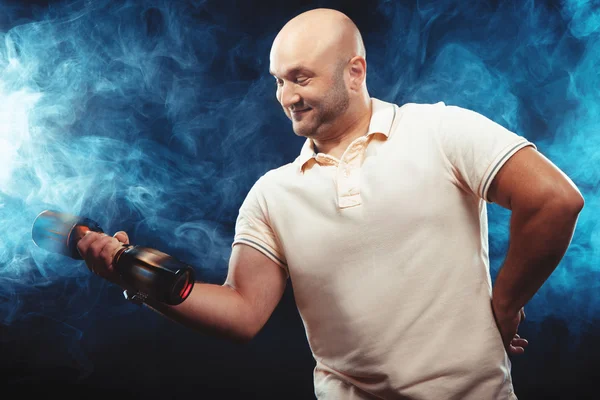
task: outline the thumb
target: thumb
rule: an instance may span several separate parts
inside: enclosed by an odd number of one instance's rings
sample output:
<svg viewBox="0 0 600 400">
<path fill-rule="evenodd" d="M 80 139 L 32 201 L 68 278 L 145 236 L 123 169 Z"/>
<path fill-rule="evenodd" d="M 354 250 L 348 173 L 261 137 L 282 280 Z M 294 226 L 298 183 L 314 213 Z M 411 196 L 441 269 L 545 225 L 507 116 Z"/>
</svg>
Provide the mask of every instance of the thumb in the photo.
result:
<svg viewBox="0 0 600 400">
<path fill-rule="evenodd" d="M 112 236 L 114 237 L 124 244 L 129 244 L 129 238 L 126 232 L 122 231 L 118 231 Z"/>
</svg>

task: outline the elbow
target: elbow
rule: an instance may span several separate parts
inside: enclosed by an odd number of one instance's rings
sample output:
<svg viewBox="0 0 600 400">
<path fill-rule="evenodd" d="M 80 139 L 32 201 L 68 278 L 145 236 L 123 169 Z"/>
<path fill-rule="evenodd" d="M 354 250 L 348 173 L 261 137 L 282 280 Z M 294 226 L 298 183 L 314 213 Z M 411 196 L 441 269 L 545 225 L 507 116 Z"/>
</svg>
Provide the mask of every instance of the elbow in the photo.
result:
<svg viewBox="0 0 600 400">
<path fill-rule="evenodd" d="M 240 345 L 248 344 L 257 334 L 250 331 L 246 330 L 237 329 L 234 331 L 224 332 L 220 332 L 219 336 L 224 337 L 230 341 L 236 344 L 242 344 Z"/>
<path fill-rule="evenodd" d="M 563 202 L 563 206 L 566 212 L 570 215 L 577 217 L 582 210 L 585 204 L 585 200 L 581 194 L 578 190 L 574 189 L 568 195 L 564 196 Z"/>
<path fill-rule="evenodd" d="M 245 318 L 240 318 L 239 321 L 242 324 L 238 324 L 235 335 L 234 340 L 239 344 L 246 344 L 253 340 L 257 335 L 260 331 L 262 327 L 255 318 L 251 317 L 253 315 L 249 310 L 244 313 Z"/>
<path fill-rule="evenodd" d="M 576 210 L 577 214 L 579 214 L 582 210 L 585 204 L 585 201 L 582 195 L 578 192 L 576 197 L 577 197 L 574 201 L 574 206 Z"/>
<path fill-rule="evenodd" d="M 237 344 L 239 344 L 243 345 L 247 344 L 253 340 L 257 333 L 258 332 L 245 331 L 247 332 L 241 332 L 234 335 L 230 335 L 230 340 L 231 340 Z"/>
<path fill-rule="evenodd" d="M 555 188 L 544 193 L 544 195 L 537 198 L 537 201 L 530 202 L 524 201 L 514 201 L 512 205 L 513 214 L 523 217 L 530 216 L 528 217 L 538 216 L 542 218 L 548 218 L 558 224 L 575 224 L 585 203 L 582 195 L 575 188 L 569 187 L 567 190 Z"/>
<path fill-rule="evenodd" d="M 256 335 L 257 335 L 258 331 L 258 330 L 252 328 L 247 325 L 248 328 L 243 331 L 239 336 L 239 342 L 245 344 L 246 344 L 253 340 Z"/>
<path fill-rule="evenodd" d="M 254 337 L 253 335 L 249 335 L 243 334 L 245 335 L 238 335 L 231 337 L 231 340 L 237 344 L 245 345 L 249 343 Z"/>
<path fill-rule="evenodd" d="M 585 204 L 583 196 L 576 189 L 572 189 L 566 192 L 555 192 L 550 198 L 551 200 L 546 202 L 547 210 L 557 217 L 565 221 L 576 221 Z"/>
<path fill-rule="evenodd" d="M 260 331 L 262 327 L 263 326 L 257 326 L 248 324 L 249 328 L 245 330 L 244 334 L 242 335 L 240 339 L 243 343 L 247 343 L 251 341 L 257 336 Z"/>
</svg>

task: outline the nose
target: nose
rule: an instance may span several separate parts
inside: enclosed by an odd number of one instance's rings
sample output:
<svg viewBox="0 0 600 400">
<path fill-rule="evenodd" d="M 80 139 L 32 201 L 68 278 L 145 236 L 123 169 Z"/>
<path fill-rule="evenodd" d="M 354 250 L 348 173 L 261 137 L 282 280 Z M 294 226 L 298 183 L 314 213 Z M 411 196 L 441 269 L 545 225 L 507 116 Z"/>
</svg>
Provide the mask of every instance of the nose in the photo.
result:
<svg viewBox="0 0 600 400">
<path fill-rule="evenodd" d="M 296 90 L 295 85 L 287 83 L 284 83 L 279 89 L 279 96 L 280 96 L 279 100 L 284 109 L 288 109 L 293 105 L 300 102 L 301 98 L 299 94 L 298 94 Z"/>
</svg>

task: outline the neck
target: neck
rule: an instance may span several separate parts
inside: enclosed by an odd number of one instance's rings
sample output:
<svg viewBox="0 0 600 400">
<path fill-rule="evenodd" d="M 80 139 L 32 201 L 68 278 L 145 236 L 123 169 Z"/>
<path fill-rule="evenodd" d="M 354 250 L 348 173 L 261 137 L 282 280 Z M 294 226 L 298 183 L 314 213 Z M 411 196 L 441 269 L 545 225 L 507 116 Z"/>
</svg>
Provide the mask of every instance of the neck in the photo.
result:
<svg viewBox="0 0 600 400">
<path fill-rule="evenodd" d="M 370 97 L 366 102 L 362 102 L 355 110 L 348 110 L 347 117 L 344 121 L 336 124 L 336 130 L 323 137 L 313 138 L 316 152 L 327 154 L 339 160 L 349 145 L 353 141 L 357 138 L 366 134 L 368 130 L 372 113 Z"/>
</svg>

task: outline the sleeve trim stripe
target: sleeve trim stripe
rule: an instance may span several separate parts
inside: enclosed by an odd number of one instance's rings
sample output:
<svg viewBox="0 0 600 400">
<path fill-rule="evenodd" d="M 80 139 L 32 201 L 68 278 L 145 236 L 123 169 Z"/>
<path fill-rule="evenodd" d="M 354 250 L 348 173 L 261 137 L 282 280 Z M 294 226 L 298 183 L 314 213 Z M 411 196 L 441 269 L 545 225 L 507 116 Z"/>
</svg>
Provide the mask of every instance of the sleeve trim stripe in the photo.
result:
<svg viewBox="0 0 600 400">
<path fill-rule="evenodd" d="M 487 186 L 491 185 L 492 178 L 496 175 L 497 171 L 516 150 L 520 148 L 532 145 L 531 143 L 526 141 L 522 141 L 514 146 L 501 157 L 492 169 L 486 180 L 484 185 L 482 189 L 482 195 L 486 195 L 487 191 L 490 188 Z"/>
<path fill-rule="evenodd" d="M 258 247 L 268 254 L 269 255 L 274 259 L 283 265 L 287 267 L 287 264 L 273 253 L 273 252 L 263 245 L 257 242 L 244 238 L 239 238 L 234 242 L 246 242 L 253 245 Z"/>
</svg>

